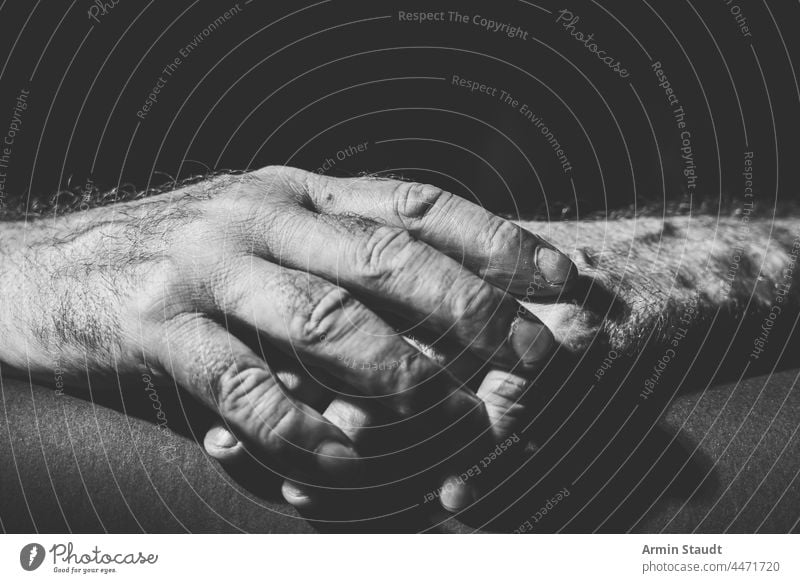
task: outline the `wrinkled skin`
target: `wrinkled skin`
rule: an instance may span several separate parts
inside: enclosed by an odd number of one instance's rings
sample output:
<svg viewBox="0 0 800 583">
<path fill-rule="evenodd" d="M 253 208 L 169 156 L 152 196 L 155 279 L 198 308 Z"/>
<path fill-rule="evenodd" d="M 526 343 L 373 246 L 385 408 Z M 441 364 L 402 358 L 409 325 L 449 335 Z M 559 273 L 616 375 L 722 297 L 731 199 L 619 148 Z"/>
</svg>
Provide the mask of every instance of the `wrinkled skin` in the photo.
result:
<svg viewBox="0 0 800 583">
<path fill-rule="evenodd" d="M 3 223 L 0 283 L 5 301 L 0 311 L 0 359 L 4 366 L 52 384 L 55 369 L 69 385 L 86 386 L 94 381 L 141 376 L 161 383 L 173 381 L 218 413 L 221 423 L 206 436 L 207 451 L 224 462 L 233 460 L 248 448 L 289 479 L 283 491 L 290 503 L 305 504 L 314 485 L 354 483 L 361 469 L 358 440 L 376 410 L 402 421 L 433 410 L 444 426 L 464 420 L 498 440 L 511 431 L 527 383 L 553 350 L 553 335 L 541 320 L 519 305 L 513 295 L 553 300 L 577 278 L 572 261 L 539 237 L 464 200 L 432 186 L 377 179 L 331 179 L 291 168 L 270 167 L 247 174 L 224 176 L 148 198 L 32 222 Z M 476 393 L 463 385 L 446 359 L 436 357 L 403 337 L 424 334 L 466 358 L 493 366 Z M 456 490 L 444 506 L 455 510 L 475 495 Z"/>
</svg>

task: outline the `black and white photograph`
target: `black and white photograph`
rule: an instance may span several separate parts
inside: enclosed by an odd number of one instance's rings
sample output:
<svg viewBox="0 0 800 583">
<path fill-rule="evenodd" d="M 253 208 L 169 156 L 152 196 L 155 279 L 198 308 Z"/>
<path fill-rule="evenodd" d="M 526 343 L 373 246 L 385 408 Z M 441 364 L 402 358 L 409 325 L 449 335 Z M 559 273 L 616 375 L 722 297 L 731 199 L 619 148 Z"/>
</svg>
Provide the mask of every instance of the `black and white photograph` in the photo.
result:
<svg viewBox="0 0 800 583">
<path fill-rule="evenodd" d="M 473 1 L 259 0 L 1 0 L 0 5 L 0 525 L 5 581 L 37 576 L 167 577 L 171 549 L 200 561 L 184 574 L 203 580 L 230 559 L 243 539 L 242 569 L 283 534 L 336 535 L 288 538 L 287 547 L 314 545 L 289 557 L 297 577 L 329 543 L 354 557 L 372 554 L 377 575 L 413 562 L 413 548 L 442 545 L 437 570 L 406 571 L 441 578 L 451 563 L 529 553 L 530 564 L 509 562 L 493 577 L 619 581 L 694 576 L 698 579 L 788 581 L 800 576 L 794 534 L 800 532 L 800 55 L 800 3 L 794 0 Z M 578 548 L 556 571 L 537 571 L 536 563 L 557 560 L 539 544 Z M 391 537 L 402 534 L 485 534 L 459 552 L 451 537 Z M 594 545 L 607 545 L 605 567 L 580 559 Z M 180 533 L 219 535 L 219 555 L 201 538 L 157 538 Z"/>
</svg>

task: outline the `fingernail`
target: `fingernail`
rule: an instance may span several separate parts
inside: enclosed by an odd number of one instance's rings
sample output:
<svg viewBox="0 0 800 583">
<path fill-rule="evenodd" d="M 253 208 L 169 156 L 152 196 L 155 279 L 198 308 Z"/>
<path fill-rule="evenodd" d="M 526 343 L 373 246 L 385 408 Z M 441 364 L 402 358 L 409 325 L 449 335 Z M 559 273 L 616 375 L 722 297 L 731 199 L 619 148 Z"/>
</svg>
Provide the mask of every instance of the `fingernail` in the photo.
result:
<svg viewBox="0 0 800 583">
<path fill-rule="evenodd" d="M 295 499 L 295 500 L 308 498 L 307 494 L 296 484 L 288 480 L 284 482 L 282 489 L 285 497 Z"/>
<path fill-rule="evenodd" d="M 535 262 L 540 274 L 549 285 L 563 285 L 577 271 L 572 261 L 564 254 L 556 250 L 541 245 L 537 248 Z"/>
<path fill-rule="evenodd" d="M 440 504 L 447 510 L 452 513 L 458 512 L 466 508 L 472 504 L 477 500 L 477 493 L 473 485 L 462 481 L 457 476 L 451 476 L 444 481 L 440 496 Z"/>
<path fill-rule="evenodd" d="M 221 449 L 225 449 L 233 447 L 238 443 L 238 439 L 229 431 L 223 427 L 215 427 L 210 432 L 211 434 L 210 438 L 214 445 Z"/>
<path fill-rule="evenodd" d="M 296 509 L 302 512 L 302 511 L 311 509 L 316 504 L 315 497 L 310 496 L 307 492 L 302 490 L 294 483 L 287 481 L 282 485 L 282 494 L 285 500 Z"/>
<path fill-rule="evenodd" d="M 335 441 L 330 440 L 322 443 L 315 452 L 318 463 L 323 472 L 332 477 L 340 481 L 345 481 L 352 480 L 360 471 L 361 466 L 359 457 L 353 448 Z"/>
<path fill-rule="evenodd" d="M 518 316 L 512 324 L 509 341 L 513 349 L 524 365 L 531 366 L 541 361 L 550 351 L 555 341 L 550 330 L 540 322 L 528 319 L 534 317 L 525 315 Z"/>
</svg>

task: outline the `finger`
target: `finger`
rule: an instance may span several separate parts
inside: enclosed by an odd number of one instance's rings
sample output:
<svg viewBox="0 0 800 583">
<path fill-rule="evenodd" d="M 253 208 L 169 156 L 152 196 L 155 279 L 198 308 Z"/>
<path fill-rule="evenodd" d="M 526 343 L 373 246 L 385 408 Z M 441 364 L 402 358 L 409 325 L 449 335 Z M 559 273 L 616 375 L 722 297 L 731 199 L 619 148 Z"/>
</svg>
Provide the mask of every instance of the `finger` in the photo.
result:
<svg viewBox="0 0 800 583">
<path fill-rule="evenodd" d="M 346 435 L 350 438 L 357 449 L 366 445 L 374 433 L 379 422 L 373 411 L 356 403 L 338 397 L 332 401 L 323 414 Z M 300 511 L 323 504 L 330 493 L 324 490 L 297 481 L 285 480 L 282 489 L 282 494 L 285 500 Z"/>
<path fill-rule="evenodd" d="M 492 370 L 487 373 L 477 393 L 485 403 L 491 429 L 485 439 L 478 435 L 473 444 L 460 456 L 457 464 L 451 465 L 452 469 L 444 480 L 441 488 L 440 501 L 443 507 L 450 512 L 456 513 L 464 511 L 479 500 L 486 487 L 491 481 L 488 476 L 497 468 L 490 467 L 497 459 L 497 447 L 501 448 L 501 456 L 506 450 L 510 441 L 518 443 L 519 439 L 516 433 L 524 419 L 525 410 L 524 399 L 531 382 L 526 379 L 500 370 Z"/>
<path fill-rule="evenodd" d="M 577 277 L 577 269 L 570 259 L 545 240 L 471 202 L 431 185 L 372 178 L 355 179 L 319 177 L 307 181 L 308 194 L 318 211 L 330 214 L 355 214 L 407 231 L 420 240 L 461 262 L 470 270 L 494 284 L 513 293 L 536 297 L 557 295 Z"/>
<path fill-rule="evenodd" d="M 342 399 L 334 399 L 324 410 L 325 418 L 340 429 L 353 443 L 357 449 L 368 440 L 369 429 L 375 424 L 374 415 L 356 404 Z M 225 425 L 224 421 L 216 421 L 207 432 L 204 441 L 205 450 L 212 457 L 227 466 L 245 463 L 252 460 L 241 441 L 236 437 L 232 430 Z M 281 489 L 284 499 L 300 511 L 306 510 L 323 502 L 326 498 L 326 491 L 305 483 L 285 480 Z M 321 394 L 328 393 L 328 389 L 309 376 L 295 370 L 289 371 L 276 371 L 276 375 L 292 395 L 298 398 L 300 394 L 317 402 L 322 401 Z"/>
<path fill-rule="evenodd" d="M 455 514 L 463 511 L 479 500 L 480 494 L 477 485 L 473 482 L 468 482 L 469 477 L 465 474 L 455 474 L 445 478 L 441 486 L 440 503 L 445 510 Z"/>
<path fill-rule="evenodd" d="M 453 411 L 466 413 L 477 405 L 478 399 L 469 391 L 461 390 L 440 365 L 427 357 L 406 341 L 378 316 L 343 289 L 316 276 L 285 268 L 253 257 L 233 270 L 233 281 L 218 296 L 218 308 L 229 317 L 253 327 L 271 343 L 295 357 L 305 365 L 320 367 L 340 380 L 342 385 L 355 390 L 354 394 L 391 409 L 403 416 L 409 416 L 447 401 L 451 402 Z"/>
<path fill-rule="evenodd" d="M 495 369 L 488 371 L 479 388 L 477 394 L 485 404 L 491 430 L 491 436 L 494 442 L 498 442 L 507 438 L 520 428 L 525 419 L 526 409 L 524 400 L 531 383 L 529 379 L 504 371 Z"/>
<path fill-rule="evenodd" d="M 216 323 L 199 315 L 171 321 L 165 331 L 156 353 L 158 364 L 178 383 L 215 410 L 236 433 L 282 465 L 293 475 L 305 475 L 326 480 L 348 481 L 358 472 L 358 455 L 347 437 L 310 407 L 291 398 L 266 363 L 241 342 Z"/>
<path fill-rule="evenodd" d="M 355 444 L 366 445 L 374 436 L 380 428 L 382 419 L 377 415 L 375 410 L 363 404 L 342 398 L 338 398 L 333 400 L 325 410 L 325 416 L 341 430 Z"/>
<path fill-rule="evenodd" d="M 291 268 L 310 272 L 368 298 L 375 303 L 437 331 L 478 355 L 510 370 L 515 366 L 535 368 L 547 357 L 552 346 L 552 335 L 540 321 L 512 298 L 425 243 L 417 241 L 406 231 L 357 219 L 331 218 L 305 211 L 293 218 L 279 244 L 255 238 L 256 252 Z"/>
<path fill-rule="evenodd" d="M 211 428 L 207 431 L 203 441 L 204 448 L 208 455 L 226 465 L 231 465 L 239 463 L 245 459 L 247 455 L 243 444 L 227 426 L 218 421 L 213 424 Z"/>
<path fill-rule="evenodd" d="M 208 455 L 226 465 L 232 465 L 241 463 L 250 456 L 241 442 L 232 429 L 223 420 L 219 420 L 212 425 L 206 433 L 204 440 L 204 448 Z M 311 406 L 317 410 L 324 409 L 331 400 L 330 394 L 326 387 L 301 372 L 283 369 L 275 371 L 275 375 L 286 390 L 291 396 Z M 335 424 L 333 420 L 327 419 Z"/>
<path fill-rule="evenodd" d="M 322 500 L 321 496 L 318 492 L 310 490 L 310 488 L 289 480 L 285 480 L 282 485 L 281 489 L 281 493 L 285 500 L 299 511 L 306 510 L 319 504 Z"/>
</svg>

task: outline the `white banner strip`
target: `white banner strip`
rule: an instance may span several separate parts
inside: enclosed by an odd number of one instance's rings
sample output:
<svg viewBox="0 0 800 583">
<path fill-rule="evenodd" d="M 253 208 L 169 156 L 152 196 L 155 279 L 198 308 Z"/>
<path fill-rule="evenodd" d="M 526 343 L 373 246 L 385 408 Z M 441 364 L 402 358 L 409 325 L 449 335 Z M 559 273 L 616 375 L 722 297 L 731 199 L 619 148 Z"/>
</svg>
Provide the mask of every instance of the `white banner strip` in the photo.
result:
<svg viewBox="0 0 800 583">
<path fill-rule="evenodd" d="M 159 581 L 181 580 L 186 582 L 319 581 L 326 583 L 403 583 L 441 580 L 495 582 L 626 581 L 800 581 L 800 537 L 789 535 L 486 535 L 475 536 L 393 535 L 3 535 L 0 539 L 0 581 Z"/>
</svg>

